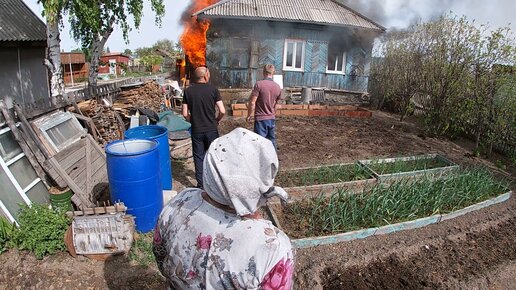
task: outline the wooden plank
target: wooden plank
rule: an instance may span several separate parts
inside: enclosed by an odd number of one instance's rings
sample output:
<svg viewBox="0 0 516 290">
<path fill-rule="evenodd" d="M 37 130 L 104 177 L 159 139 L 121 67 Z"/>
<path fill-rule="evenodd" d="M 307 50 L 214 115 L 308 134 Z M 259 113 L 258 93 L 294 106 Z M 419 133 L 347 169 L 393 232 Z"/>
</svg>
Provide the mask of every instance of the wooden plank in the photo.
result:
<svg viewBox="0 0 516 290">
<path fill-rule="evenodd" d="M 89 207 L 94 206 L 94 205 L 91 201 L 87 200 L 85 194 L 70 177 L 64 170 L 60 165 L 57 160 L 53 157 L 49 159 L 49 162 L 52 166 L 65 181 L 70 189 L 74 192 L 74 196 L 78 196 L 77 197 L 80 201 L 81 205 L 78 206 Z"/>
<path fill-rule="evenodd" d="M 37 175 L 41 180 L 47 189 L 51 188 L 46 181 L 46 175 L 41 167 L 32 151 L 30 149 L 28 145 L 23 138 L 21 133 L 10 114 L 4 101 L 0 99 L 0 110 L 4 118 L 12 132 L 15 139 L 17 141 L 26 157 L 29 161 L 35 171 Z"/>
<path fill-rule="evenodd" d="M 104 151 L 95 140 L 93 140 L 92 136 L 88 134 L 86 137 L 90 141 L 93 146 L 92 146 L 105 160 L 106 158 L 106 156 Z"/>
<path fill-rule="evenodd" d="M 86 159 L 86 192 L 89 194 L 91 191 L 91 180 L 92 168 L 93 164 L 91 162 L 91 146 L 89 140 L 87 140 L 86 143 L 86 153 L 85 151 Z"/>
<path fill-rule="evenodd" d="M 47 149 L 41 142 L 41 141 L 26 118 L 22 110 L 18 104 L 14 104 L 14 108 L 17 115 L 22 124 L 22 130 L 24 130 L 30 136 L 46 159 L 50 158 L 50 153 Z"/>
<path fill-rule="evenodd" d="M 74 113 L 72 113 L 77 119 L 86 122 L 86 123 L 90 130 L 93 135 L 94 140 L 98 140 L 98 130 L 94 123 L 92 119 L 83 115 L 78 106 L 76 102 L 74 102 L 75 106 L 74 106 L 76 110 L 77 110 L 81 113 L 80 114 Z"/>
<path fill-rule="evenodd" d="M 74 166 L 78 162 L 85 157 L 85 146 L 87 141 L 81 138 L 81 140 L 73 144 L 65 149 L 54 156 L 63 168 L 68 172 L 68 169 Z"/>
<path fill-rule="evenodd" d="M 92 215 L 103 214 L 107 214 L 119 212 L 124 212 L 128 209 L 127 208 L 123 203 L 117 203 L 117 204 L 109 206 L 104 206 L 89 208 L 79 211 L 69 211 L 65 213 L 70 217 L 75 216 Z"/>
</svg>

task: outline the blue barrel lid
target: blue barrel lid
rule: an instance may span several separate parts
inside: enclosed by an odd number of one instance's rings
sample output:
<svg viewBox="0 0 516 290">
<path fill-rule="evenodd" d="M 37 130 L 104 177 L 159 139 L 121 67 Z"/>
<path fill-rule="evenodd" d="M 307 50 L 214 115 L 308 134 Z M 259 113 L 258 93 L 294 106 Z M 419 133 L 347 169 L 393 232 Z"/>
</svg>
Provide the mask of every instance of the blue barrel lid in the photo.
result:
<svg viewBox="0 0 516 290">
<path fill-rule="evenodd" d="M 142 125 L 144 126 L 139 126 L 131 128 L 125 131 L 125 135 L 124 133 L 125 138 L 149 138 L 156 139 L 161 137 L 165 135 L 167 135 L 167 139 L 168 137 L 168 130 L 166 127 L 158 125 Z"/>
<path fill-rule="evenodd" d="M 127 139 L 125 140 L 118 140 L 107 144 L 105 148 L 106 154 L 121 156 L 130 156 L 143 154 L 155 150 L 158 146 L 158 142 L 154 140 L 146 139 Z"/>
</svg>

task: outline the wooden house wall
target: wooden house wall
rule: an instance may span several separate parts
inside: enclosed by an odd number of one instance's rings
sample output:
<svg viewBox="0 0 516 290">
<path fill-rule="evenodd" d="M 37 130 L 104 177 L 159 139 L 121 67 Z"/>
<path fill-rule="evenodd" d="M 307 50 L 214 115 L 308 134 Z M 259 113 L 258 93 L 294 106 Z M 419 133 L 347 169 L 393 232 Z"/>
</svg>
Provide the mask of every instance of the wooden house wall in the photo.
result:
<svg viewBox="0 0 516 290">
<path fill-rule="evenodd" d="M 9 108 L 12 108 L 14 102 L 18 103 L 25 109 L 29 111 L 32 109 L 43 109 L 50 108 L 51 104 L 49 95 L 48 76 L 47 71 L 43 63 L 45 56 L 45 47 L 0 47 L 0 63 L 2 63 L 0 70 L 0 99 L 4 100 Z"/>
<path fill-rule="evenodd" d="M 367 91 L 368 71 L 372 46 L 372 40 L 364 46 L 364 41 L 349 44 L 346 54 L 345 75 L 326 73 L 328 53 L 328 45 L 333 35 L 340 33 L 352 35 L 351 31 L 347 28 L 331 28 L 319 25 L 272 22 L 257 22 L 229 20 L 219 21 L 213 21 L 208 34 L 207 57 L 207 64 L 212 73 L 212 82 L 220 87 L 229 88 L 251 88 L 256 81 L 262 78 L 261 69 L 265 64 L 270 63 L 274 64 L 277 74 L 282 74 L 284 87 L 322 87 L 363 92 Z M 305 41 L 304 72 L 283 70 L 283 59 L 285 39 L 299 39 Z M 237 39 L 249 42 L 249 48 L 240 65 L 236 67 L 231 61 L 235 54 L 231 51 L 231 42 Z M 256 65 L 252 65 L 253 52 L 251 47 L 255 41 L 258 48 Z M 354 38 L 349 37 L 352 43 Z"/>
</svg>

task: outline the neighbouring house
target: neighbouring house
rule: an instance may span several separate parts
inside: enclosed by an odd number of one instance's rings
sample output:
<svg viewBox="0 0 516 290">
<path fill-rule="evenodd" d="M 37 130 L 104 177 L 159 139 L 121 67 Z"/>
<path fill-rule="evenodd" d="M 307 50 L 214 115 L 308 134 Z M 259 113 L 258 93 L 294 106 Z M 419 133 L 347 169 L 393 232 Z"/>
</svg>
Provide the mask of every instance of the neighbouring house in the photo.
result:
<svg viewBox="0 0 516 290">
<path fill-rule="evenodd" d="M 0 3 L 0 64 L 0 98 L 4 100 L 10 109 L 14 101 L 22 106 L 48 108 L 51 106 L 49 94 L 49 85 L 46 67 L 44 65 L 47 41 L 45 24 L 36 16 L 22 0 L 3 0 Z"/>
<path fill-rule="evenodd" d="M 130 56 L 125 55 L 121 53 L 104 53 L 100 58 L 100 64 L 98 70 L 98 74 L 105 74 L 120 75 L 126 72 L 129 64 Z"/>
<path fill-rule="evenodd" d="M 385 28 L 337 1 L 329 0 L 228 0 L 219 2 L 193 14 L 200 20 L 205 19 L 211 21 L 207 32 L 206 63 L 212 73 L 212 82 L 220 87 L 231 88 L 250 88 L 258 80 L 262 78 L 262 68 L 265 63 L 275 64 L 277 74 L 282 75 L 284 87 L 319 87 L 357 92 L 367 92 L 369 70 L 374 39 L 380 34 L 384 32 Z"/>
<path fill-rule="evenodd" d="M 63 74 L 64 82 L 68 84 L 76 82 L 81 82 L 87 80 L 88 76 L 89 65 L 86 61 L 85 54 L 81 52 L 61 52 L 61 62 Z"/>
<path fill-rule="evenodd" d="M 0 5 L 0 64 L 0 126 L 0 215 L 12 222 L 16 219 L 21 204 L 41 203 L 49 201 L 48 187 L 42 178 L 41 171 L 36 171 L 29 151 L 23 149 L 16 139 L 12 129 L 21 128 L 20 123 L 12 122 L 10 127 L 6 115 L 13 116 L 13 107 L 16 103 L 24 110 L 44 110 L 51 107 L 48 76 L 44 63 L 46 47 L 46 26 L 29 8 L 22 0 L 1 0 Z"/>
</svg>

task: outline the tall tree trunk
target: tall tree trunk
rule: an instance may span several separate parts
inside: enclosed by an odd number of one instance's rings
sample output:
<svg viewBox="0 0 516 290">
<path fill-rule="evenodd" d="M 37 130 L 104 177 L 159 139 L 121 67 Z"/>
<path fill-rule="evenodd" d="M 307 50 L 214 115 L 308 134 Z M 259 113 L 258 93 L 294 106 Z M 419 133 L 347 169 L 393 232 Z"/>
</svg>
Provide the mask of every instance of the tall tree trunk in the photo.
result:
<svg viewBox="0 0 516 290">
<path fill-rule="evenodd" d="M 51 76 L 50 80 L 51 100 L 51 104 L 56 104 L 58 99 L 64 97 L 65 90 L 62 72 L 60 52 L 60 38 L 59 25 L 58 21 L 52 22 L 48 21 L 47 26 L 47 57 L 45 60 L 45 64 L 49 71 Z"/>
<path fill-rule="evenodd" d="M 91 58 L 88 77 L 89 88 L 93 88 L 97 86 L 97 81 L 99 62 L 100 57 L 103 51 L 103 48 L 109 37 L 113 31 L 112 25 L 113 25 L 115 19 L 111 19 L 109 28 L 100 36 L 96 36 L 93 41 L 91 48 Z"/>
</svg>

